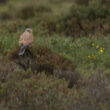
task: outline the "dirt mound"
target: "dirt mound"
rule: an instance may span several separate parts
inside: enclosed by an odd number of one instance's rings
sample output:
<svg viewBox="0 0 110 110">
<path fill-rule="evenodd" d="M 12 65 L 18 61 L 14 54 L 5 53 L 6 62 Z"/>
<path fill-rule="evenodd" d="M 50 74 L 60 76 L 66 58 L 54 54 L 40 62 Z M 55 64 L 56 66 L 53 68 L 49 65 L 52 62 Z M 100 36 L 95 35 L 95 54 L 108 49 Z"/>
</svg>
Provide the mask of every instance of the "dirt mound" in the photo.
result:
<svg viewBox="0 0 110 110">
<path fill-rule="evenodd" d="M 58 54 L 53 52 L 49 49 L 45 48 L 47 47 L 38 46 L 36 47 L 32 47 L 26 50 L 25 54 L 21 57 L 19 59 L 18 55 L 18 51 L 19 49 L 17 48 L 14 50 L 10 52 L 9 57 L 11 60 L 15 60 L 15 62 L 21 66 L 25 70 L 29 68 L 30 68 L 35 71 L 35 70 L 39 72 L 44 71 L 49 73 L 53 73 L 54 70 L 58 69 L 65 70 L 69 70 L 74 71 L 76 67 L 76 65 L 71 61 Z"/>
<path fill-rule="evenodd" d="M 58 54 L 45 47 L 41 46 L 36 46 L 38 47 L 32 47 L 26 50 L 25 54 L 21 57 L 19 59 L 18 55 L 18 51 L 19 49 L 17 48 L 14 50 L 10 52 L 9 57 L 11 60 L 15 61 L 17 65 L 21 67 L 22 69 L 26 71 L 27 70 L 30 68 L 31 69 L 33 73 L 45 72 L 47 76 L 48 75 L 52 75 L 56 76 L 61 79 L 63 78 L 67 80 L 68 82 L 69 80 L 69 87 L 71 87 L 74 85 L 72 84 L 77 84 L 78 81 L 80 77 L 80 74 L 77 72 L 75 72 L 76 66 L 73 62 Z"/>
</svg>

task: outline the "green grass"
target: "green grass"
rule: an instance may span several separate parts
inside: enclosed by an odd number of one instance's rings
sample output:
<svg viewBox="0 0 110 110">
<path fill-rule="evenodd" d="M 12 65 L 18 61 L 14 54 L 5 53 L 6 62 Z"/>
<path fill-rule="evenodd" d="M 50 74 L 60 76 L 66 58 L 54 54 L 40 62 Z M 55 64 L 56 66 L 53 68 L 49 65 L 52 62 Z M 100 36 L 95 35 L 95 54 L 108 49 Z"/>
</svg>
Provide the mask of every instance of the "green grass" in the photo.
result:
<svg viewBox="0 0 110 110">
<path fill-rule="evenodd" d="M 110 14 L 108 10 L 107 6 L 100 7 L 100 3 L 97 2 L 98 6 L 94 11 L 94 6 L 77 5 L 75 4 L 74 0 L 70 1 L 40 0 L 18 0 L 13 0 L 4 5 L 0 5 L 0 110 L 6 110 L 4 109 L 14 110 L 15 108 L 18 110 L 34 110 L 38 107 L 38 110 L 69 110 L 67 109 L 73 110 L 76 106 L 75 110 L 109 110 L 109 105 L 110 99 L 108 93 L 110 93 L 110 44 L 109 21 Z M 18 44 L 20 36 L 24 31 L 26 27 L 31 27 L 33 30 L 34 42 L 31 48 L 31 56 L 27 51 L 21 60 L 18 56 L 14 59 L 9 57 L 11 54 L 12 58 L 18 54 Z"/>
<path fill-rule="evenodd" d="M 40 35 L 38 36 L 34 35 L 34 45 L 32 46 L 37 46 L 41 45 L 50 49 L 54 52 L 59 53 L 59 54 L 64 56 L 64 57 L 69 59 L 74 62 L 78 65 L 78 67 L 77 69 L 81 71 L 84 71 L 85 67 L 87 70 L 87 72 L 90 71 L 92 63 L 94 65 L 94 69 L 100 68 L 100 66 L 104 68 L 109 69 L 109 47 L 110 49 L 109 40 L 109 36 L 105 37 L 103 35 L 99 35 L 95 37 L 95 34 L 93 38 L 89 37 L 85 37 L 77 38 L 74 39 L 70 37 L 69 38 L 63 35 L 55 34 L 51 35 Z M 20 34 L 23 34 L 19 32 L 17 32 L 13 34 L 5 34 L 6 37 L 3 36 L 5 35 L 3 34 L 0 39 L 1 45 L 0 51 L 1 55 L 9 56 L 8 55 L 8 53 L 14 49 L 18 44 Z M 103 52 L 101 54 L 100 49 L 103 48 Z"/>
</svg>

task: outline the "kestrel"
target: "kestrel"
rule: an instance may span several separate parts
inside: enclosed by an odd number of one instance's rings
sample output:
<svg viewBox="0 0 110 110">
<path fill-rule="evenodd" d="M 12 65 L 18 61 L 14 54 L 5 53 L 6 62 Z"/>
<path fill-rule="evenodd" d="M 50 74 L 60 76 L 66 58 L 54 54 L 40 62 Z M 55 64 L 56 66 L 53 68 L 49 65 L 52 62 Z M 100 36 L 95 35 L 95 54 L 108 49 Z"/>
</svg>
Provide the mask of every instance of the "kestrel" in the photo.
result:
<svg viewBox="0 0 110 110">
<path fill-rule="evenodd" d="M 32 29 L 30 28 L 26 28 L 25 32 L 20 36 L 19 45 L 20 49 L 19 52 L 19 56 L 22 56 L 27 48 L 30 46 L 31 46 L 32 42 L 33 44 L 33 40 Z"/>
</svg>

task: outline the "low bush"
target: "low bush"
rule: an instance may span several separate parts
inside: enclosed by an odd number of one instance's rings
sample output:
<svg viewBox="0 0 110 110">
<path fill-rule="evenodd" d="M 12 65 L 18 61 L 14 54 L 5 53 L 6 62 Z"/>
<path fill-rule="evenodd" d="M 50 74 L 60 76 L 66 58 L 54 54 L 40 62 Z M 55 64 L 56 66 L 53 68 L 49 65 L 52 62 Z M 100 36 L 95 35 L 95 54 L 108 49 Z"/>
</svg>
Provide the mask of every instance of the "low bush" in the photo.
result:
<svg viewBox="0 0 110 110">
<path fill-rule="evenodd" d="M 68 89 L 66 85 L 66 82 L 62 80 L 58 80 L 50 77 L 50 78 L 43 74 L 34 75 L 30 73 L 31 75 L 30 77 L 26 78 L 24 78 L 29 75 L 27 74 L 26 76 L 26 74 L 22 72 L 22 76 L 20 73 L 13 74 L 13 76 L 5 83 L 1 85 L 0 89 L 0 93 L 5 90 L 5 93 L 3 94 L 0 94 L 0 98 L 2 96 L 3 100 L 4 98 L 5 100 L 4 106 L 10 110 L 14 110 L 16 108 L 18 110 L 23 110 L 27 109 L 28 110 L 32 109 L 33 110 L 37 108 L 37 109 L 41 110 L 46 109 L 46 110 L 51 109 L 56 110 L 56 108 L 59 109 L 62 107 L 63 107 L 63 103 L 65 102 L 66 98 L 65 99 L 64 95 L 69 93 Z M 24 77 L 21 81 L 21 77 L 23 76 L 23 73 L 25 77 Z"/>
<path fill-rule="evenodd" d="M 8 13 L 10 12 L 4 11 L 2 11 L 0 15 L 0 19 L 3 20 L 9 20 L 13 17 Z"/>
<path fill-rule="evenodd" d="M 0 0 L 0 3 L 4 4 L 5 3 L 9 0 Z"/>
<path fill-rule="evenodd" d="M 21 19 L 26 19 L 31 18 L 35 16 L 35 8 L 34 10 L 35 7 L 28 5 L 30 6 L 27 6 L 21 9 L 22 10 L 17 13 L 18 17 L 23 18 Z"/>
<path fill-rule="evenodd" d="M 60 17 L 60 20 L 59 18 L 58 23 L 60 28 L 60 32 L 62 32 L 66 34 L 71 36 L 80 35 L 86 34 L 95 33 L 96 29 L 99 32 L 100 31 L 104 33 L 105 32 L 106 32 L 105 26 L 107 22 L 109 25 L 108 17 L 109 19 L 110 13 L 110 9 L 104 5 L 98 2 L 96 2 L 94 1 L 93 5 L 91 5 L 92 3 L 87 6 L 79 5 L 73 5 L 71 9 L 70 13 L 69 13 L 65 16 Z M 96 7 L 93 6 L 96 5 Z M 110 26 L 106 27 L 109 28 L 109 27 Z M 98 3 L 100 4 L 97 4 Z"/>
<path fill-rule="evenodd" d="M 78 82 L 78 87 L 76 86 L 75 85 L 73 89 L 69 89 L 67 86 L 68 83 L 64 80 L 59 80 L 55 78 L 57 77 L 52 76 L 48 76 L 43 73 L 38 73 L 32 74 L 34 73 L 29 70 L 28 70 L 24 72 L 22 71 L 17 71 L 11 75 L 11 77 L 4 82 L 0 83 L 0 99 L 3 98 L 0 101 L 1 107 L 5 109 L 14 110 L 15 108 L 18 110 L 23 110 L 27 109 L 28 110 L 32 109 L 33 110 L 37 108 L 37 109 L 41 110 L 45 109 L 47 110 L 51 109 L 56 110 L 56 109 L 60 110 L 62 109 L 67 110 L 68 108 L 71 110 L 82 110 L 86 109 L 91 110 L 97 110 L 104 109 L 108 110 L 110 109 L 109 104 L 110 97 L 109 96 L 110 89 L 109 86 L 109 78 L 106 73 L 102 70 L 98 70 L 97 72 L 93 73 L 93 75 L 87 79 L 80 80 L 79 84 Z"/>
<path fill-rule="evenodd" d="M 47 48 L 46 48 L 42 46 L 38 46 L 36 47 L 32 47 L 28 50 L 27 51 L 24 55 L 22 61 L 24 60 L 24 63 L 28 70 L 29 66 L 26 66 L 30 63 L 26 63 L 25 60 L 27 61 L 28 59 L 26 58 L 30 58 L 29 60 L 33 62 L 34 61 L 37 66 L 38 67 L 34 67 L 40 71 L 44 71 L 42 70 L 46 71 L 45 70 L 49 72 L 50 70 L 50 73 L 54 73 L 52 72 L 56 69 L 71 70 L 75 70 L 76 66 L 73 62 L 67 59 L 62 56 L 58 55 L 58 54 L 53 52 Z M 12 51 L 9 53 L 9 58 L 12 59 L 18 59 L 19 61 L 18 56 L 18 50 L 20 49 L 16 49 Z"/>
<path fill-rule="evenodd" d="M 17 12 L 16 17 L 18 17 L 25 20 L 31 18 L 35 17 L 33 16 L 38 16 L 39 14 L 43 15 L 45 13 L 50 13 L 51 12 L 51 8 L 50 7 L 41 5 L 39 6 L 36 4 L 28 4 L 25 6 L 21 7 L 21 9 Z"/>
<path fill-rule="evenodd" d="M 58 69 L 60 70 L 54 70 L 54 75 L 59 78 L 62 79 L 64 79 L 69 82 L 69 83 L 68 87 L 71 88 L 77 85 L 78 85 L 78 81 L 79 81 L 81 77 L 79 72 L 75 71 L 68 71 L 64 70 L 66 71 L 62 70 Z"/>
<path fill-rule="evenodd" d="M 76 0 L 76 3 L 80 5 L 88 5 L 89 4 L 89 0 Z"/>
<path fill-rule="evenodd" d="M 38 46 L 36 47 L 32 47 L 25 52 L 24 57 L 23 55 L 21 59 L 20 57 L 19 59 L 18 54 L 19 49 L 16 49 L 10 52 L 9 57 L 11 60 L 15 60 L 18 65 L 25 70 L 29 69 L 30 67 L 34 73 L 37 72 L 41 72 L 45 71 L 47 75 L 55 75 L 55 71 L 57 71 L 57 76 L 62 79 L 63 78 L 70 82 L 69 87 L 73 87 L 74 84 L 78 84 L 77 83 L 80 77 L 80 74 L 78 72 L 74 72 L 76 68 L 76 64 L 75 66 L 74 62 L 70 61 L 69 59 L 65 58 L 62 56 L 58 54 L 53 52 L 47 48 L 42 46 Z M 66 72 L 58 72 L 59 69 L 64 71 Z"/>
<path fill-rule="evenodd" d="M 90 77 L 86 83 L 85 83 L 83 87 L 81 87 L 78 93 L 78 95 L 76 91 L 76 95 L 73 99 L 73 108 L 77 110 L 83 110 L 85 109 L 90 110 L 94 109 L 95 110 L 105 109 L 108 110 L 110 109 L 109 105 L 109 101 L 107 100 L 110 100 L 109 94 L 108 96 L 110 90 L 109 85 L 109 80 L 103 70 L 99 70 L 93 74 L 91 78 Z"/>
</svg>

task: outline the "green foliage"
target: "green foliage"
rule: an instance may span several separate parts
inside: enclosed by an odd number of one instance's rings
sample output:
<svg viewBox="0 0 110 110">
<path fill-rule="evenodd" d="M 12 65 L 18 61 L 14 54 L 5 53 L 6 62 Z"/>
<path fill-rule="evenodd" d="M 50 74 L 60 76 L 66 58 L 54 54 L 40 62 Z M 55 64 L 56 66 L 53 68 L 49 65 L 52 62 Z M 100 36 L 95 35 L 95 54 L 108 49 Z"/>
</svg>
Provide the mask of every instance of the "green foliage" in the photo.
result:
<svg viewBox="0 0 110 110">
<path fill-rule="evenodd" d="M 4 4 L 5 3 L 9 0 L 0 0 L 0 3 Z"/>
<path fill-rule="evenodd" d="M 2 100 L 0 100 L 1 103 L 4 99 L 4 103 L 0 106 L 2 106 L 6 109 L 13 110 L 16 108 L 17 110 L 21 109 L 22 110 L 28 109 L 27 110 L 38 108 L 40 110 L 47 109 L 45 110 L 54 109 L 58 109 L 58 110 L 62 109 L 62 108 L 67 110 L 68 108 L 71 109 L 74 107 L 76 110 L 90 109 L 91 110 L 94 108 L 96 110 L 102 109 L 105 108 L 108 110 L 109 110 L 109 99 L 110 101 L 109 92 L 110 92 L 109 85 L 109 76 L 102 70 L 97 70 L 88 80 L 82 79 L 84 80 L 80 80 L 79 85 L 73 89 L 68 89 L 67 84 L 68 83 L 64 80 L 59 80 L 57 79 L 53 76 L 47 77 L 44 73 L 40 73 L 34 74 L 30 71 L 23 72 L 17 71 L 13 74 L 11 76 L 5 83 L 0 83 L 0 98 L 2 98 Z M 100 100 L 100 104 L 99 102 Z"/>
<path fill-rule="evenodd" d="M 0 5 L 0 110 L 36 110 L 34 109 L 43 110 L 96 110 L 109 110 L 110 100 L 109 94 L 110 92 L 110 59 L 109 55 L 110 51 L 109 39 L 110 27 L 110 20 L 109 22 L 110 15 L 109 0 L 58 0 L 57 1 L 53 0 L 52 1 L 48 0 L 36 0 L 38 1 L 32 0 L 11 0 L 5 4 Z M 27 27 L 31 27 L 33 30 L 34 42 L 32 46 L 26 50 L 25 54 L 21 57 L 18 57 L 18 52 L 19 50 L 18 43 L 20 35 L 22 34 Z M 78 3 L 76 5 L 75 1 Z M 97 68 L 104 68 L 100 69 Z"/>
<path fill-rule="evenodd" d="M 20 18 L 25 20 L 26 19 L 32 18 L 36 15 L 39 16 L 36 14 L 44 13 L 51 12 L 51 9 L 49 7 L 43 6 L 37 6 L 36 4 L 32 4 L 30 5 L 25 5 L 27 6 L 23 7 L 22 8 L 19 12 L 18 10 L 17 16 L 20 17 Z"/>
<path fill-rule="evenodd" d="M 55 78 L 48 77 L 44 74 L 42 74 L 34 75 L 30 73 L 30 78 L 28 73 L 26 76 L 26 74 L 22 72 L 23 73 L 18 76 L 19 73 L 13 74 L 13 75 L 10 80 L 8 80 L 0 90 L 1 90 L 5 89 L 6 93 L 5 91 L 4 97 L 6 94 L 7 96 L 5 100 L 5 105 L 7 105 L 6 107 L 10 109 L 8 110 L 12 110 L 16 108 L 17 110 L 19 109 L 23 110 L 27 109 L 28 110 L 37 108 L 41 110 L 51 108 L 49 109 L 54 109 L 58 108 L 63 107 L 62 103 L 63 104 L 65 100 L 64 94 L 68 93 L 69 92 L 65 81 L 61 80 L 53 79 Z M 7 102 L 7 100 L 8 100 L 10 101 Z M 0 96 L 1 98 L 1 93 Z M 62 93 L 63 91 L 63 95 Z M 14 86 L 11 86 L 12 85 Z"/>
<path fill-rule="evenodd" d="M 80 5 L 88 5 L 89 1 L 90 0 L 76 0 L 76 3 Z"/>
<path fill-rule="evenodd" d="M 74 71 L 76 67 L 75 63 L 74 65 L 72 61 L 56 53 L 52 52 L 50 52 L 52 51 L 42 46 L 33 47 L 35 46 L 32 47 L 26 51 L 22 59 L 21 58 L 21 63 L 24 65 L 25 69 L 28 69 L 30 66 L 33 70 L 35 69 L 37 71 L 44 71 L 49 72 L 46 74 L 50 74 L 48 73 L 52 74 L 54 70 L 58 69 L 67 70 L 72 70 Z M 19 49 L 17 49 L 9 53 L 9 58 L 13 60 L 16 59 L 20 60 L 18 57 L 18 55 Z M 29 62 L 31 63 L 26 63 Z"/>
<path fill-rule="evenodd" d="M 110 97 L 106 94 L 109 94 L 109 78 L 107 78 L 106 73 L 105 74 L 103 70 L 99 70 L 95 72 L 89 80 L 88 78 L 88 81 L 83 83 L 84 88 L 79 90 L 80 91 L 77 95 L 77 91 L 75 97 L 73 99 L 73 106 L 74 106 L 76 110 L 80 110 L 78 109 L 82 110 L 85 109 L 89 110 L 96 109 L 94 110 L 104 109 L 108 110 L 109 108 L 110 107 L 106 105 L 109 105 L 109 101 L 108 103 L 107 99 L 110 100 Z"/>
<path fill-rule="evenodd" d="M 71 9 L 70 13 L 69 13 L 64 16 L 60 18 L 59 23 L 60 27 L 61 27 L 60 31 L 63 32 L 67 33 L 66 34 L 71 36 L 78 35 L 86 34 L 95 32 L 96 30 L 98 31 L 102 31 L 103 33 L 107 30 L 105 28 L 104 30 L 104 25 L 107 23 L 105 22 L 109 23 L 108 17 L 109 19 L 110 15 L 110 10 L 105 4 L 104 6 L 100 0 L 96 1 L 97 0 L 92 0 L 89 4 L 88 6 L 80 5 L 78 5 L 74 4 Z"/>
</svg>

